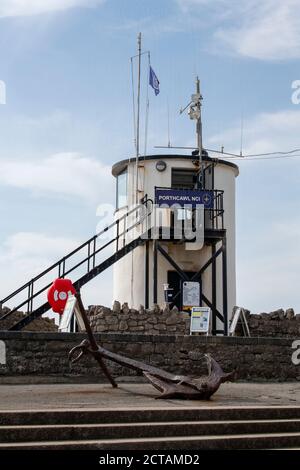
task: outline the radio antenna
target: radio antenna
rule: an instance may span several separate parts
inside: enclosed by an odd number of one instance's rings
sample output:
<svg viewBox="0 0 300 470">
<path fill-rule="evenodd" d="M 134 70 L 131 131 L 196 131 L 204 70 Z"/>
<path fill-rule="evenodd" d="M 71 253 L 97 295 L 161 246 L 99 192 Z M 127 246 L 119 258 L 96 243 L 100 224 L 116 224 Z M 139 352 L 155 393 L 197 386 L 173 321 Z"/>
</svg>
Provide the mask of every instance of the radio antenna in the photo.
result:
<svg viewBox="0 0 300 470">
<path fill-rule="evenodd" d="M 243 157 L 243 136 L 244 126 L 244 122 L 243 109 L 241 112 L 241 128 L 240 145 L 240 156 Z"/>
<path fill-rule="evenodd" d="M 171 146 L 170 135 L 170 115 L 169 100 L 167 100 L 167 116 L 168 132 L 168 148 L 172 147 Z"/>
<path fill-rule="evenodd" d="M 196 133 L 199 164 L 200 169 L 199 174 L 198 187 L 202 189 L 203 187 L 203 169 L 202 152 L 203 148 L 202 143 L 202 131 L 201 108 L 201 102 L 203 98 L 200 92 L 200 81 L 197 75 L 196 80 L 196 93 L 192 94 L 190 102 L 184 108 L 179 111 L 181 115 L 189 106 L 188 114 L 191 120 L 196 120 Z"/>
</svg>

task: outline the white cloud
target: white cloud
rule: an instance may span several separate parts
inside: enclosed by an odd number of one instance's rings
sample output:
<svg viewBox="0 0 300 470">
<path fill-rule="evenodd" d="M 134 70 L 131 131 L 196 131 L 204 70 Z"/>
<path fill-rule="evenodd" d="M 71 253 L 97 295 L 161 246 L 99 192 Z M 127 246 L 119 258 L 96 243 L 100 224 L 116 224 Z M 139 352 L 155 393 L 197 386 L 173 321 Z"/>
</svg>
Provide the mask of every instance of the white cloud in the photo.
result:
<svg viewBox="0 0 300 470">
<path fill-rule="evenodd" d="M 79 197 L 90 203 L 107 203 L 111 202 L 112 198 L 114 183 L 110 168 L 95 159 L 89 158 L 76 153 L 59 153 L 40 160 L 34 159 L 19 160 L 4 159 L 0 160 L 0 184 L 26 189 L 39 194 L 65 195 Z"/>
<path fill-rule="evenodd" d="M 292 307 L 300 314 L 300 300 L 297 287 L 299 282 L 300 268 L 300 253 L 298 249 L 300 229 L 300 220 L 297 216 L 292 223 L 290 218 L 282 222 L 272 221 L 271 213 L 265 225 L 260 227 L 256 223 L 257 231 L 249 236 L 245 235 L 246 248 L 240 247 L 238 251 L 237 273 L 238 297 L 238 303 L 250 309 L 252 313 L 267 312 L 281 308 L 286 309 Z M 255 220 L 250 212 L 249 217 Z M 278 218 L 283 217 L 279 213 Z"/>
<path fill-rule="evenodd" d="M 265 0 L 261 2 L 252 1 L 252 7 L 248 13 L 244 18 L 241 25 L 231 28 L 222 28 L 216 32 L 215 37 L 231 48 L 235 52 L 243 56 L 266 60 L 277 60 L 296 59 L 300 57 L 300 21 L 299 10 L 300 4 L 299 0 L 286 0 L 282 2 L 278 0 Z"/>
<path fill-rule="evenodd" d="M 57 257 L 65 255 L 69 251 L 76 247 L 79 243 L 76 241 L 68 238 L 60 237 L 51 237 L 45 234 L 34 232 L 19 232 L 10 236 L 4 243 L 5 251 L 5 256 L 9 262 L 15 260 L 25 257 L 33 261 L 33 267 L 34 265 L 34 257 L 49 259 L 54 259 Z"/>
<path fill-rule="evenodd" d="M 97 205 L 101 203 L 110 203 L 114 198 L 115 181 L 111 174 L 111 164 L 107 165 L 98 159 L 86 156 L 101 148 L 101 156 L 105 154 L 109 134 L 102 130 L 99 122 L 94 123 L 77 120 L 67 112 L 59 110 L 49 115 L 34 117 L 16 115 L 8 125 L 5 120 L 1 120 L 1 124 L 3 140 L 0 154 L 0 185 L 7 200 L 6 206 L 10 208 L 10 195 L 23 198 L 22 203 L 30 205 L 32 196 L 39 198 L 52 197 L 51 206 L 58 219 L 53 221 L 53 229 L 51 234 L 31 231 L 30 222 L 25 224 L 28 230 L 6 236 L 15 229 L 15 218 L 11 217 L 2 229 L 2 239 L 7 236 L 6 240 L 0 245 L 0 299 L 7 295 L 68 253 L 86 239 L 92 236 L 98 218 L 93 219 Z M 111 277 L 106 272 L 82 290 L 85 303 L 111 304 Z M 35 210 L 29 218 L 36 227 L 41 218 L 40 226 L 43 231 L 44 203 L 43 199 L 34 204 Z M 67 221 L 67 232 L 75 233 L 74 239 L 66 237 L 53 235 L 61 223 L 62 218 Z M 86 204 L 87 213 L 91 213 L 92 220 L 87 215 L 87 223 L 90 219 L 90 228 L 85 228 L 80 219 L 81 201 Z M 78 218 L 69 217 L 66 212 L 70 206 L 72 212 L 78 206 Z M 57 149 L 70 148 L 81 149 L 77 152 L 57 152 Z M 70 277 L 75 281 L 84 273 L 79 269 Z M 50 272 L 47 282 L 52 282 L 59 272 Z M 19 214 L 19 227 L 23 226 L 23 215 Z M 7 304 L 12 307 L 19 303 L 15 299 Z M 13 191 L 15 187 L 24 191 Z"/>
<path fill-rule="evenodd" d="M 99 5 L 105 1 L 103 0 L 1 0 L 0 7 L 0 17 L 28 16 L 33 15 L 47 13 L 55 11 L 61 11 L 76 7 L 94 7 Z"/>
<path fill-rule="evenodd" d="M 118 133 L 119 139 L 112 139 L 112 129 L 110 115 L 91 119 L 64 109 L 55 109 L 48 113 L 34 115 L 14 114 L 8 120 L 5 114 L 0 114 L 1 141 L 0 154 L 0 159 L 33 159 L 39 160 L 55 153 L 72 152 L 85 155 L 95 155 L 102 160 L 106 158 L 111 162 L 119 157 L 120 153 L 129 153 L 132 145 L 126 131 Z"/>
<path fill-rule="evenodd" d="M 260 113 L 246 120 L 243 126 L 243 140 L 244 144 L 243 153 L 246 154 L 261 153 L 281 150 L 286 151 L 295 148 L 300 148 L 299 130 L 300 126 L 300 110 L 282 110 L 274 113 Z M 207 141 L 207 147 L 219 148 L 224 145 L 224 150 L 228 152 L 238 153 L 240 149 L 236 146 L 239 145 L 241 129 L 240 128 L 240 122 L 237 123 L 222 133 L 210 137 Z"/>
<path fill-rule="evenodd" d="M 270 311 L 275 309 L 293 307 L 300 313 L 300 298 L 297 286 L 300 275 L 300 253 L 298 249 L 300 232 L 299 204 L 300 196 L 300 157 L 286 159 L 244 161 L 240 160 L 232 160 L 240 166 L 240 174 L 237 180 L 237 218 L 237 283 L 238 303 L 250 309 L 253 313 L 261 311 Z M 261 113 L 246 120 L 244 124 L 244 149 L 246 153 L 257 153 L 277 151 L 285 151 L 300 147 L 299 129 L 300 125 L 300 110 L 282 110 L 274 113 Z M 240 122 L 223 133 L 210 138 L 208 147 L 219 148 L 224 145 L 227 152 L 237 152 L 240 139 Z"/>
<path fill-rule="evenodd" d="M 178 0 L 179 5 L 184 13 L 192 17 L 195 13 L 209 14 L 211 22 L 215 22 L 212 26 L 214 47 L 224 51 L 224 46 L 227 51 L 246 57 L 265 60 L 277 60 L 296 59 L 300 57 L 300 17 L 299 12 L 300 0 L 249 0 L 245 2 L 238 2 L 234 0 L 216 0 L 212 2 L 205 0 Z"/>
<path fill-rule="evenodd" d="M 0 247 L 0 265 L 5 268 L 0 271 L 0 299 L 4 297 L 28 281 L 80 244 L 75 240 L 63 237 L 52 237 L 46 234 L 34 232 L 18 232 L 8 237 Z M 7 304 L 11 307 L 25 299 L 19 296 Z M 49 282 L 56 277 L 53 271 L 50 275 Z"/>
<path fill-rule="evenodd" d="M 53 264 L 82 243 L 82 242 L 71 238 L 51 236 L 47 234 L 35 232 L 18 232 L 8 237 L 0 247 L 0 265 L 6 267 L 0 271 L 0 300 L 37 275 L 49 266 Z M 83 299 L 86 305 L 91 304 L 95 304 L 110 305 L 112 300 L 111 273 L 104 273 L 83 288 Z M 42 285 L 37 283 L 36 288 L 41 287 L 53 281 L 58 276 L 58 269 L 56 268 L 43 279 Z M 19 295 L 6 303 L 6 305 L 12 308 L 25 300 L 27 291 L 24 291 L 23 295 Z M 74 281 L 82 275 L 85 267 L 79 268 L 70 275 L 70 278 Z M 36 306 L 40 305 L 46 301 L 46 293 L 43 293 L 37 300 Z M 87 253 L 82 251 L 80 259 Z"/>
</svg>

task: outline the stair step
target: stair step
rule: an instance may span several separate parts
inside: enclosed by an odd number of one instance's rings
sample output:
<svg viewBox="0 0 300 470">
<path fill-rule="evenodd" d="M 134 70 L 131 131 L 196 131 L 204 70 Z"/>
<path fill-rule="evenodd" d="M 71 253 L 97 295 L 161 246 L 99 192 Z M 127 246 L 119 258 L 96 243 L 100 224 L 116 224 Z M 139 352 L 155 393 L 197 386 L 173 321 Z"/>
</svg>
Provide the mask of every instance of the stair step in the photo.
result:
<svg viewBox="0 0 300 470">
<path fill-rule="evenodd" d="M 300 432 L 300 419 L 294 420 L 278 420 L 214 421 L 181 421 L 177 422 L 141 423 L 87 424 L 51 425 L 34 425 L 0 426 L 0 443 L 28 442 L 70 440 L 119 439 L 128 438 L 141 438 L 174 436 L 198 436 L 221 435 L 256 434 L 291 433 Z"/>
<path fill-rule="evenodd" d="M 206 421 L 260 420 L 300 419 L 300 406 L 282 406 L 222 407 L 202 406 L 193 408 L 187 407 L 164 408 L 166 407 L 141 408 L 81 409 L 64 409 L 60 410 L 56 409 L 16 411 L 0 411 L 0 425 L 27 425 L 70 424 L 140 423 L 153 422 Z"/>
<path fill-rule="evenodd" d="M 89 440 L 85 441 L 79 440 L 72 441 L 68 440 L 56 442 L 52 441 L 34 442 L 4 443 L 0 444 L 0 451 L 5 450 L 111 450 L 153 450 L 157 451 L 164 450 L 196 450 L 256 449 L 285 448 L 294 448 L 300 446 L 300 432 L 296 433 L 290 433 L 254 434 L 236 435 L 188 436 L 167 437 L 153 438 L 140 438 Z"/>
</svg>

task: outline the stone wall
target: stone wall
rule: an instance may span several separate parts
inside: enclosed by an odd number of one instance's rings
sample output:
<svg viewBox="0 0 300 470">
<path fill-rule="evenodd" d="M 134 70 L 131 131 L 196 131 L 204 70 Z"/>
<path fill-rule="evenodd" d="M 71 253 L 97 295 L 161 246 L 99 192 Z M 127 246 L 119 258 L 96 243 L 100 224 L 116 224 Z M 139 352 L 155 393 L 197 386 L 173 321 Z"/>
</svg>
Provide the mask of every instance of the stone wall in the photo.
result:
<svg viewBox="0 0 300 470">
<path fill-rule="evenodd" d="M 189 334 L 190 330 L 190 318 L 189 314 L 178 311 L 177 306 L 170 310 L 166 307 L 163 308 L 155 304 L 152 309 L 145 309 L 142 305 L 139 310 L 130 309 L 126 302 L 121 306 L 119 302 L 115 301 L 112 309 L 102 306 L 89 306 L 88 314 L 93 331 L 110 333 L 125 332 L 151 334 Z M 285 311 L 281 309 L 269 313 L 251 314 L 249 310 L 245 310 L 251 336 L 256 337 L 270 337 L 293 338 L 300 337 L 300 314 L 295 315 L 294 310 L 290 308 Z M 239 324 L 235 334 L 242 337 L 242 329 Z"/>
<path fill-rule="evenodd" d="M 25 327 L 24 327 L 23 331 L 35 331 L 54 332 L 58 331 L 58 327 L 55 323 L 55 319 L 53 318 L 51 319 L 47 317 L 40 317 L 35 320 L 29 324 Z M 7 318 L 0 321 L 0 326 L 1 330 L 7 330 L 16 323 L 27 315 L 23 312 L 17 311 L 7 317 Z M 3 307 L 2 311 L 0 311 L 0 317 L 12 311 L 7 307 Z"/>
<path fill-rule="evenodd" d="M 246 310 L 246 316 L 250 331 L 251 336 L 256 337 L 269 337 L 292 338 L 300 338 L 300 314 L 295 314 L 293 308 L 286 309 L 288 310 L 279 309 L 270 313 L 250 314 L 250 312 Z M 237 329 L 237 334 L 242 336 L 242 329 L 240 325 Z"/>
<path fill-rule="evenodd" d="M 155 305 L 150 309 L 145 309 L 142 305 L 139 310 L 130 309 L 126 302 L 121 306 L 119 302 L 115 301 L 112 309 L 104 306 L 90 306 L 87 312 L 90 320 L 91 326 L 94 332 L 105 333 L 117 333 L 121 332 L 132 333 L 143 333 L 147 335 L 170 334 L 189 335 L 190 329 L 190 318 L 189 314 L 178 311 L 177 307 L 173 307 L 170 311 L 167 307 L 162 307 Z M 296 338 L 300 337 L 300 314 L 296 314 L 292 308 L 286 310 L 280 309 L 269 313 L 251 314 L 249 310 L 245 310 L 251 336 L 254 337 L 267 337 Z M 31 331 L 56 332 L 58 328 L 53 319 L 44 317 L 37 319 L 25 327 L 23 331 Z M 21 312 L 15 312 L 12 316 L 8 316 L 6 320 L 1 320 L 0 324 L 1 330 L 6 330 L 26 315 Z M 239 324 L 236 331 L 236 336 L 242 336 L 242 329 Z M 10 310 L 5 306 L 1 314 L 4 314 Z"/>
<path fill-rule="evenodd" d="M 102 306 L 90 306 L 88 312 L 91 326 L 94 332 L 120 332 L 143 333 L 147 335 L 173 333 L 184 335 L 190 333 L 190 318 L 189 314 L 178 311 L 177 306 L 170 310 L 166 307 L 161 309 L 157 304 L 151 310 L 147 310 L 142 305 L 139 310 L 130 309 L 126 302 L 121 306 L 119 302 L 115 301 L 112 309 Z"/>
<path fill-rule="evenodd" d="M 111 351 L 137 359 L 172 372 L 200 375 L 206 373 L 204 361 L 204 353 L 210 353 L 221 364 L 226 372 L 236 368 L 238 379 L 257 380 L 291 380 L 300 379 L 300 365 L 293 365 L 291 358 L 294 351 L 291 339 L 273 338 L 210 337 L 202 336 L 162 335 L 155 335 L 123 332 L 114 334 L 103 333 L 95 335 L 98 342 Z M 0 362 L 0 378 L 2 382 L 13 376 L 24 377 L 33 377 L 38 381 L 40 377 L 47 377 L 48 381 L 60 379 L 87 380 L 96 382 L 105 380 L 101 372 L 93 358 L 83 360 L 70 367 L 68 361 L 68 351 L 84 339 L 87 335 L 80 333 L 44 333 L 22 332 L 0 332 L 1 357 Z M 137 375 L 134 371 L 119 366 L 107 361 L 115 377 Z M 5 347 L 6 354 L 2 354 Z M 6 355 L 6 361 L 2 360 Z"/>
</svg>

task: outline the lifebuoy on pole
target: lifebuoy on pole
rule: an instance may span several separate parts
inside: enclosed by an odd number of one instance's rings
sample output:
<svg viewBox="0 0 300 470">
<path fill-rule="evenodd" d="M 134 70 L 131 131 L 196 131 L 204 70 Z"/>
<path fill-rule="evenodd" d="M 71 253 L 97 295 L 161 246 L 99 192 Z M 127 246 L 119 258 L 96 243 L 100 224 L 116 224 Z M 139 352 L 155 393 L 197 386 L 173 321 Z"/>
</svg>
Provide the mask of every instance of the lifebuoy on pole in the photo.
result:
<svg viewBox="0 0 300 470">
<path fill-rule="evenodd" d="M 49 289 L 47 295 L 48 301 L 54 312 L 61 314 L 63 313 L 69 295 L 73 295 L 77 292 L 73 285 L 71 280 L 58 278 L 54 281 L 52 285 Z"/>
</svg>

